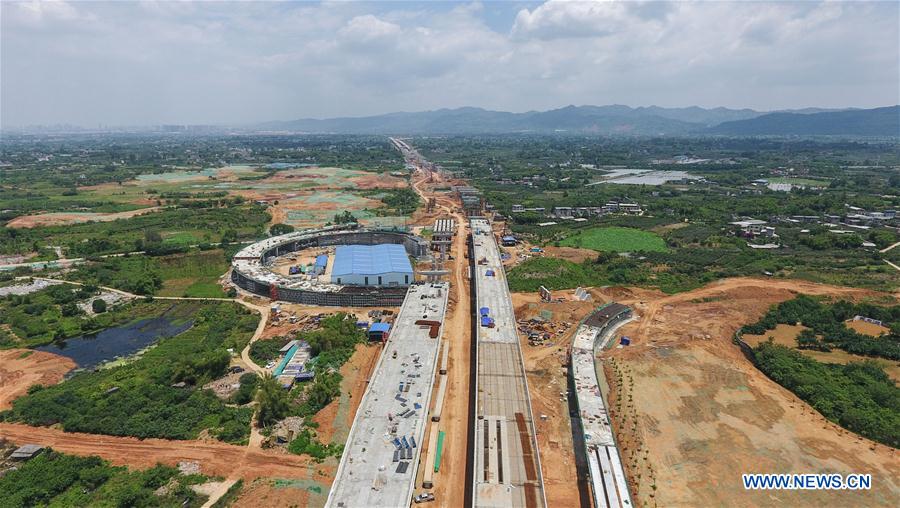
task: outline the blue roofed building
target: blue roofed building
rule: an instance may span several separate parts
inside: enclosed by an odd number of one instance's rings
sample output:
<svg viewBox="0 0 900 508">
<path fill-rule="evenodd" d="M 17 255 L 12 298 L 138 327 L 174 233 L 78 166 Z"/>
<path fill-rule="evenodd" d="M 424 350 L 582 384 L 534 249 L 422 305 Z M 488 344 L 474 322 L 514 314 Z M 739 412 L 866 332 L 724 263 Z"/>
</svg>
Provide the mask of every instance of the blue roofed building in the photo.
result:
<svg viewBox="0 0 900 508">
<path fill-rule="evenodd" d="M 412 266 L 406 251 L 402 244 L 381 244 L 379 245 L 341 245 L 336 247 L 331 274 L 331 282 L 343 285 L 376 286 L 407 286 L 414 280 Z"/>
<path fill-rule="evenodd" d="M 380 323 L 373 323 L 369 329 L 368 334 L 369 340 L 374 341 L 384 341 L 388 339 L 390 328 L 390 324 L 388 323 L 378 322 Z"/>
</svg>

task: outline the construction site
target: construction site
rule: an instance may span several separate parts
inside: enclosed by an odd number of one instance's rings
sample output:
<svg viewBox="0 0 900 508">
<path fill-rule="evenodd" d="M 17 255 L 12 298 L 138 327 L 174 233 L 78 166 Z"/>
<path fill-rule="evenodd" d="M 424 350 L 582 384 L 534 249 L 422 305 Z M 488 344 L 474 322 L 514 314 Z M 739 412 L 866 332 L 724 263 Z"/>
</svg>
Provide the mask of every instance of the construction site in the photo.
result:
<svg viewBox="0 0 900 508">
<path fill-rule="evenodd" d="M 404 266 L 403 253 L 391 250 L 391 246 L 401 246 L 407 256 L 418 259 L 428 256 L 429 250 L 427 241 L 406 232 L 363 228 L 350 224 L 296 232 L 270 238 L 247 246 L 235 255 L 232 262 L 231 281 L 248 292 L 275 300 L 311 305 L 348 307 L 398 306 L 403 302 L 407 286 L 414 280 L 412 269 L 407 260 Z M 314 251 L 314 262 L 308 265 L 297 260 L 308 250 Z M 385 272 L 378 266 L 391 263 L 391 269 Z M 278 266 L 288 264 L 287 275 Z M 287 255 L 292 258 L 285 262 L 279 258 Z"/>
<path fill-rule="evenodd" d="M 395 322 L 354 420 L 326 506 L 337 507 L 364 506 L 403 506 L 410 502 L 422 449 L 433 384 L 438 367 L 441 331 L 447 304 L 447 285 L 443 283 L 426 283 L 411 286 Z"/>
<path fill-rule="evenodd" d="M 597 380 L 598 367 L 595 363 L 595 355 L 598 350 L 602 351 L 613 337 L 618 327 L 632 317 L 631 309 L 621 304 L 611 303 L 602 306 L 584 321 L 576 332 L 571 351 L 570 373 L 575 391 L 578 414 L 575 419 L 580 428 L 585 455 L 588 464 L 592 496 L 595 507 L 627 508 L 633 506 L 606 405 Z"/>
<path fill-rule="evenodd" d="M 727 279 L 671 296 L 649 289 L 611 287 L 510 294 L 505 265 L 534 254 L 492 219 L 478 190 L 448 177 L 401 138 L 390 138 L 412 173 L 411 186 L 425 203 L 412 220 L 431 236 L 346 224 L 299 231 L 249 244 L 235 255 L 226 279 L 243 290 L 240 297 L 264 316 L 252 341 L 311 331 L 326 313 L 341 311 L 357 319 L 371 342 L 359 345 L 341 371 L 340 395 L 312 418 L 322 443 L 345 443 L 340 457 L 316 461 L 271 445 L 282 429 L 264 437 L 255 428 L 246 447 L 196 440 L 179 442 L 65 433 L 59 429 L 0 422 L 0 436 L 23 444 L 35 442 L 75 454 L 97 454 L 117 465 L 194 462 L 206 473 L 250 484 L 235 505 L 302 505 L 341 508 L 407 506 L 428 501 L 437 506 L 513 507 L 582 506 L 600 507 L 801 504 L 842 505 L 896 505 L 900 474 L 896 452 L 840 428 L 760 372 L 731 340 L 738 327 L 758 319 L 770 306 L 799 294 L 838 295 L 853 300 L 885 297 L 883 293 L 789 280 L 743 278 Z M 741 488 L 739 476 L 755 463 L 767 471 L 862 471 L 880 478 L 867 492 L 783 492 L 777 497 Z M 47 352 L 24 356 L 15 350 L 0 353 L 0 410 L 35 384 L 60 383 L 66 371 Z M 313 378 L 311 345 L 296 335 L 265 368 L 243 355 L 234 361 L 252 371 L 272 373 L 285 388 Z M 238 370 L 208 387 L 223 398 L 237 389 Z M 548 247 L 546 255 L 587 256 L 579 250 Z M 854 323 L 876 330 L 873 323 Z"/>
<path fill-rule="evenodd" d="M 497 243 L 489 222 L 485 219 L 474 218 L 470 221 L 473 266 L 471 274 L 474 281 L 475 307 L 478 311 L 475 336 L 477 345 L 475 396 L 476 415 L 472 423 L 475 428 L 474 455 L 473 506 L 546 506 L 538 451 L 527 381 L 516 329 L 516 322 Z"/>
</svg>

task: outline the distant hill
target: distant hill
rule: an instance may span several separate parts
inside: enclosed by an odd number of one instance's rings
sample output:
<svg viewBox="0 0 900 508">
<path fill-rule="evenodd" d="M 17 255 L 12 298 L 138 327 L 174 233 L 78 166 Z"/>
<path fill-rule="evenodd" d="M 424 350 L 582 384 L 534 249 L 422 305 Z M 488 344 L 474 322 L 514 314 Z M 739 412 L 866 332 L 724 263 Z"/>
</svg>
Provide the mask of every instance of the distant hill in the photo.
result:
<svg viewBox="0 0 900 508">
<path fill-rule="evenodd" d="M 900 137 L 900 106 L 870 109 L 859 109 L 830 112 L 804 113 L 791 113 L 783 112 L 767 114 L 748 119 L 724 122 L 706 131 L 711 134 L 742 136 L 775 135 L 832 135 L 855 136 L 889 136 Z"/>
<path fill-rule="evenodd" d="M 687 107 L 683 108 L 664 108 L 655 106 L 634 108 L 622 105 L 592 106 L 570 106 L 559 109 L 518 113 L 494 111 L 471 107 L 418 112 L 400 112 L 373 116 L 320 119 L 305 119 L 271 122 L 255 125 L 253 129 L 310 133 L 361 134 L 486 134 L 509 133 L 567 133 L 605 135 L 670 136 L 706 135 L 815 134 L 832 133 L 821 127 L 820 115 L 844 115 L 833 121 L 837 134 L 882 136 L 891 124 L 880 115 L 869 116 L 868 112 L 877 110 L 847 110 L 835 112 L 811 108 L 794 112 L 768 113 L 745 109 Z M 774 130 L 774 125 L 782 125 L 782 131 Z M 769 117 L 775 120 L 758 122 Z"/>
<path fill-rule="evenodd" d="M 705 109 L 697 107 L 685 108 L 661 108 L 656 106 L 636 108 L 618 105 L 604 106 L 569 106 L 555 110 L 518 113 L 494 111 L 471 107 L 420 112 L 404 112 L 365 117 L 353 117 L 322 119 L 303 119 L 260 124 L 254 127 L 261 129 L 316 133 L 392 134 L 397 133 L 444 134 L 464 134 L 534 132 L 538 133 L 563 132 L 594 134 L 651 135 L 682 135 L 730 120 L 752 118 L 764 113 L 748 110 L 732 110 L 725 108 Z"/>
</svg>

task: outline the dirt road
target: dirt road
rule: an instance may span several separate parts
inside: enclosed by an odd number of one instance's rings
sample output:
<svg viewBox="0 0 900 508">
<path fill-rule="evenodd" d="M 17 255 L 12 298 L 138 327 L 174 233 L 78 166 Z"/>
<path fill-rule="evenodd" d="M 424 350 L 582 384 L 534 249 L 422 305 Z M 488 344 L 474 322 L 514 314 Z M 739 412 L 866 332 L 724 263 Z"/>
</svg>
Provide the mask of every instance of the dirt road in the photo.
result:
<svg viewBox="0 0 900 508">
<path fill-rule="evenodd" d="M 448 195 L 434 195 L 436 208 L 444 216 L 451 216 L 457 222 L 458 228 L 449 252 L 455 258 L 444 267 L 450 270 L 450 294 L 442 341 L 449 348 L 448 363 L 448 382 L 439 429 L 445 432 L 444 451 L 440 471 L 434 475 L 434 492 L 437 506 L 452 507 L 458 506 L 463 502 L 468 481 L 466 474 L 466 465 L 468 458 L 468 432 L 471 416 L 469 412 L 469 374 L 471 355 L 471 307 L 469 295 L 468 267 L 465 255 L 466 249 L 467 221 L 465 216 L 456 210 L 456 205 Z M 412 187 L 427 202 L 429 192 L 426 177 L 421 171 L 413 176 Z M 418 218 L 422 222 L 435 219 L 431 216 Z M 424 468 L 432 465 L 421 464 L 420 475 Z M 441 183 L 438 175 L 437 180 L 430 185 Z M 427 439 L 422 448 L 427 449 Z"/>
<path fill-rule="evenodd" d="M 159 439 L 149 439 L 141 440 L 134 438 L 63 432 L 57 429 L 0 422 L 0 438 L 8 439 L 16 443 L 39 443 L 63 452 L 78 455 L 98 455 L 116 465 L 126 465 L 137 468 L 147 468 L 159 463 L 174 465 L 182 461 L 199 462 L 202 474 L 250 480 L 260 477 L 301 478 L 306 476 L 306 468 L 311 462 L 308 458 L 291 454 L 259 450 L 216 442 L 194 441 L 174 441 Z"/>
<path fill-rule="evenodd" d="M 604 354 L 604 370 L 611 389 L 610 412 L 637 506 L 736 505 L 751 506 L 892 506 L 900 496 L 900 452 L 862 438 L 831 423 L 804 402 L 763 375 L 732 342 L 733 333 L 744 324 L 756 321 L 774 304 L 794 297 L 798 293 L 884 301 L 892 299 L 889 294 L 788 280 L 740 278 L 720 281 L 691 292 L 668 296 L 650 290 L 613 288 L 594 292 L 633 306 L 640 318 L 624 327 L 620 333 L 631 337 L 633 345 Z M 874 486 L 869 491 L 746 491 L 741 484 L 741 473 L 872 473 Z"/>
</svg>

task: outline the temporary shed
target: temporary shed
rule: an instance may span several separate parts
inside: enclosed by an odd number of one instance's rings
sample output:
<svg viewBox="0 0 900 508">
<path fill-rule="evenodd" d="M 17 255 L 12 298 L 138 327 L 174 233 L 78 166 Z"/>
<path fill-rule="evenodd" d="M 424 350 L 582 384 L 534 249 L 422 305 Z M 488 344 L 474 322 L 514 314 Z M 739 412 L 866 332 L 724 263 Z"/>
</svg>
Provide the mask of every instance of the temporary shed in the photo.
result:
<svg viewBox="0 0 900 508">
<path fill-rule="evenodd" d="M 388 337 L 390 329 L 390 323 L 373 323 L 369 329 L 368 334 L 369 340 L 376 341 L 384 340 Z"/>
<path fill-rule="evenodd" d="M 319 275 L 325 272 L 327 265 L 328 259 L 328 255 L 320 255 L 316 257 L 312 270 L 315 275 Z"/>
</svg>

